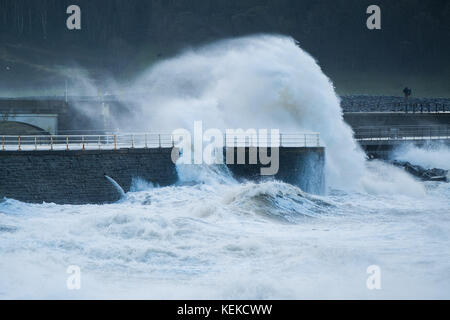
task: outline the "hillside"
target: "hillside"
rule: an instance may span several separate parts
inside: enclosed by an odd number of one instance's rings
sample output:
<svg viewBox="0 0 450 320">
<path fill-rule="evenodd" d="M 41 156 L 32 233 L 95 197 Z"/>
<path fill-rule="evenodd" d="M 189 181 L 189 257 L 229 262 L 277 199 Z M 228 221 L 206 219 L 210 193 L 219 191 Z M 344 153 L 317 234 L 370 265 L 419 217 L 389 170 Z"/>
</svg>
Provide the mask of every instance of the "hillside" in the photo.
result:
<svg viewBox="0 0 450 320">
<path fill-rule="evenodd" d="M 420 96 L 450 96 L 450 40 L 450 2 L 443 0 L 417 0 L 377 1 L 382 10 L 382 30 L 370 31 L 366 28 L 366 9 L 373 1 L 361 0 L 214 0 L 165 0 L 150 1 L 134 0 L 76 0 L 82 11 L 82 31 L 69 31 L 66 27 L 66 7 L 74 2 L 66 0 L 0 0 L 0 96 L 61 94 L 66 80 L 73 83 L 80 73 L 86 74 L 100 84 L 106 78 L 114 81 L 125 82 L 156 61 L 169 57 L 186 48 L 220 39 L 258 33 L 276 33 L 293 36 L 303 48 L 314 56 L 333 81 L 340 94 L 377 94 L 398 95 L 407 84 Z"/>
</svg>

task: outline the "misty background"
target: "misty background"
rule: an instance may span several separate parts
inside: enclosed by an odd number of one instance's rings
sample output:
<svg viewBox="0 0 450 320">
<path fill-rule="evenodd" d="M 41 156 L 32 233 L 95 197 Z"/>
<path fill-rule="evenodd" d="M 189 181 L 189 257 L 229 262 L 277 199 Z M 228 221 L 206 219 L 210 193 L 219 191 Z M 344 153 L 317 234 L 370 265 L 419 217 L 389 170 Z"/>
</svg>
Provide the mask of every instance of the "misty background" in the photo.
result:
<svg viewBox="0 0 450 320">
<path fill-rule="evenodd" d="M 300 46 L 314 57 L 327 75 L 331 78 L 339 94 L 401 95 L 405 86 L 411 87 L 415 96 L 450 97 L 450 20 L 450 0 L 398 0 L 394 1 L 338 0 L 151 0 L 0 0 L 0 96 L 5 97 L 38 95 L 42 96 L 63 95 L 66 81 L 70 89 L 76 87 L 80 74 L 92 80 L 96 88 L 110 88 L 110 82 L 116 83 L 118 89 L 138 76 L 154 63 L 173 56 L 186 49 L 221 39 L 259 33 L 273 33 L 291 36 L 299 42 Z M 73 4 L 80 5 L 82 30 L 68 30 L 66 26 L 66 8 Z M 366 8 L 373 3 L 381 7 L 382 30 L 368 30 Z"/>
</svg>

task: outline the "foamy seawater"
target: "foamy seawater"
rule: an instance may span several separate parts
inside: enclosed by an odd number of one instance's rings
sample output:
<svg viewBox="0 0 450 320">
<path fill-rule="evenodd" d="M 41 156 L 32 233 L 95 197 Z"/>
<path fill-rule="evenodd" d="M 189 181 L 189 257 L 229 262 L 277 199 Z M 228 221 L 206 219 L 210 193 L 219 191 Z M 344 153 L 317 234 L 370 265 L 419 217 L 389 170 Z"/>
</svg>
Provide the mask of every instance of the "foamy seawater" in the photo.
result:
<svg viewBox="0 0 450 320">
<path fill-rule="evenodd" d="M 0 204 L 0 298 L 63 298 L 145 298 L 258 299 L 339 298 L 450 298 L 450 218 L 450 185 L 442 183 L 425 183 L 426 194 L 422 197 L 354 193 L 332 190 L 327 197 L 310 196 L 294 186 L 275 181 L 241 184 L 229 179 L 196 184 L 159 188 L 142 184 L 118 203 L 105 205 L 82 205 L 28 204 L 5 198 Z M 81 270 L 81 290 L 68 290 L 66 285 L 68 265 L 78 265 Z M 381 290 L 367 290 L 367 267 L 371 265 L 379 265 L 381 272 Z"/>
<path fill-rule="evenodd" d="M 131 84 L 123 105 L 132 105 L 134 117 L 114 117 L 114 126 L 134 132 L 149 130 L 166 132 L 176 128 L 192 129 L 195 120 L 202 120 L 207 128 L 277 128 L 284 132 L 320 132 L 320 141 L 326 149 L 326 181 L 333 188 L 326 196 L 311 196 L 294 186 L 280 182 L 238 183 L 223 169 L 205 166 L 177 167 L 180 183 L 175 186 L 162 188 L 140 181 L 117 203 L 105 205 L 82 205 L 28 204 L 9 199 L 0 201 L 0 298 L 42 298 L 75 299 L 82 298 L 241 299 L 361 298 L 366 299 L 415 298 L 450 298 L 450 184 L 419 182 L 400 169 L 374 161 L 367 163 L 364 153 L 353 138 L 353 130 L 343 121 L 340 103 L 330 79 L 324 74 L 314 58 L 300 48 L 294 39 L 282 36 L 262 35 L 222 41 L 187 52 L 153 65 Z M 412 149 L 395 155 L 422 165 L 449 165 L 440 149 L 430 156 L 430 152 Z M 74 265 L 81 269 L 81 290 L 68 290 L 66 269 Z M 381 290 L 367 289 L 367 268 L 374 265 L 381 271 Z M 98 92 L 96 87 L 85 92 Z M 90 112 L 78 106 L 86 115 Z"/>
</svg>

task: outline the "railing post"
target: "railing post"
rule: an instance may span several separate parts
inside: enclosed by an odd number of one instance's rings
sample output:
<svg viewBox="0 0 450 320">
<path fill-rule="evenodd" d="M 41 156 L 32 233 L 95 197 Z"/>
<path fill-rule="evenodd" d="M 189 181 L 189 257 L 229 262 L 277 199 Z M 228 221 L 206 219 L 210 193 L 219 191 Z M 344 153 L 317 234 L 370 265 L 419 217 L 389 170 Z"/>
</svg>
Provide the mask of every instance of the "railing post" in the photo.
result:
<svg viewBox="0 0 450 320">
<path fill-rule="evenodd" d="M 304 147 L 307 147 L 307 134 L 304 134 Z"/>
<path fill-rule="evenodd" d="M 114 135 L 114 150 L 118 149 L 117 148 L 117 138 L 115 134 Z"/>
<path fill-rule="evenodd" d="M 50 139 L 51 145 L 51 149 L 53 152 L 53 136 L 50 136 L 51 141 Z"/>
<path fill-rule="evenodd" d="M 84 152 L 85 148 L 85 143 L 84 136 L 82 136 L 82 149 Z"/>
<path fill-rule="evenodd" d="M 101 139 L 99 135 L 98 137 L 98 147 L 100 151 L 101 149 Z"/>
<path fill-rule="evenodd" d="M 21 149 L 21 136 L 18 136 L 18 151 L 22 150 Z"/>
<path fill-rule="evenodd" d="M 145 134 L 145 148 L 148 148 L 147 138 L 147 134 Z"/>
<path fill-rule="evenodd" d="M 66 136 L 66 151 L 70 150 L 69 149 L 69 147 L 68 142 L 69 138 L 70 137 Z"/>
<path fill-rule="evenodd" d="M 37 138 L 35 135 L 34 139 L 35 145 L 35 152 L 37 149 Z"/>
<path fill-rule="evenodd" d="M 132 135 L 131 138 L 131 148 L 134 148 L 134 135 Z"/>
<path fill-rule="evenodd" d="M 320 135 L 318 132 L 316 136 L 317 138 L 317 147 L 321 146 L 320 145 Z"/>
</svg>

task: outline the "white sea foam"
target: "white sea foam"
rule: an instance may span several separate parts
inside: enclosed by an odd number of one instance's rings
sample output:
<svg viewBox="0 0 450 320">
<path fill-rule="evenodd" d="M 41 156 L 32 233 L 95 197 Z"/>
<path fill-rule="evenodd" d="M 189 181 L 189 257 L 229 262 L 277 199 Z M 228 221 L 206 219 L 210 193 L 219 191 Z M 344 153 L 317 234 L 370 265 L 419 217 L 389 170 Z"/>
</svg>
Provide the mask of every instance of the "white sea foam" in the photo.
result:
<svg viewBox="0 0 450 320">
<path fill-rule="evenodd" d="M 336 186 L 345 187 L 358 186 L 364 171 L 364 155 L 353 139 L 350 127 L 344 123 L 339 100 L 329 79 L 322 72 L 315 60 L 298 46 L 291 37 L 262 35 L 222 41 L 197 49 L 188 50 L 179 56 L 164 61 L 151 68 L 132 84 L 128 90 L 135 94 L 126 97 L 127 104 L 131 104 L 136 118 L 131 121 L 127 118 L 116 125 L 122 127 L 132 123 L 132 130 L 140 129 L 166 132 L 178 128 L 192 129 L 194 121 L 202 120 L 205 128 L 217 128 L 223 130 L 229 128 L 279 129 L 283 132 L 320 132 L 322 141 L 327 148 L 327 181 Z M 349 173 L 356 179 L 346 179 Z"/>
<path fill-rule="evenodd" d="M 396 149 L 393 154 L 392 158 L 397 160 L 404 161 L 408 161 L 414 164 L 422 166 L 428 169 L 434 168 L 438 168 L 448 170 L 450 169 L 450 150 L 449 146 L 445 144 L 435 143 L 430 143 L 430 144 L 420 147 L 413 145 L 409 145 L 402 147 Z"/>
<path fill-rule="evenodd" d="M 205 128 L 217 128 L 223 130 L 230 128 L 278 129 L 282 132 L 320 132 L 322 142 L 326 149 L 326 181 L 330 186 L 348 190 L 358 190 L 365 189 L 369 192 L 383 192 L 387 190 L 368 185 L 367 180 L 379 179 L 379 176 L 368 170 L 365 161 L 365 156 L 353 138 L 352 130 L 343 120 L 339 99 L 330 80 L 322 71 L 318 63 L 291 38 L 283 36 L 269 35 L 259 35 L 221 41 L 196 49 L 190 49 L 175 57 L 159 63 L 144 72 L 128 89 L 134 95 L 126 95 L 124 105 L 132 105 L 134 118 L 118 119 L 117 127 L 125 127 L 131 124 L 130 130 L 170 131 L 179 128 L 193 129 L 194 121 L 202 120 Z M 404 193 L 412 189 L 411 196 L 415 196 L 420 186 L 413 180 L 407 181 L 409 185 L 405 188 L 405 179 L 390 179 L 389 191 L 400 190 Z M 408 187 L 415 183 L 416 187 Z"/>
<path fill-rule="evenodd" d="M 237 183 L 223 166 L 176 166 L 180 180 L 175 186 L 159 187 L 141 180 L 134 180 L 132 189 L 118 203 L 103 205 L 85 205 L 25 204 L 8 198 L 0 202 L 0 298 L 289 298 L 449 298 L 450 190 L 448 183 L 420 183 L 399 169 L 377 162 L 367 163 L 352 137 L 351 129 L 343 122 L 338 100 L 330 82 L 313 58 L 300 49 L 291 38 L 276 36 L 257 36 L 222 42 L 185 53 L 154 66 L 131 87 L 141 96 L 131 103 L 137 108 L 135 121 L 127 120 L 135 130 L 191 127 L 194 120 L 203 120 L 207 127 L 279 128 L 285 131 L 320 131 L 327 151 L 327 180 L 333 188 L 327 197 L 310 196 L 297 187 L 277 181 Z M 370 291 L 366 288 L 367 266 L 380 265 L 382 290 Z M 69 291 L 66 287 L 68 265 L 79 265 L 82 273 L 81 290 Z"/>
<path fill-rule="evenodd" d="M 447 275 L 450 264 L 448 260 L 450 221 L 448 199 L 450 192 L 447 184 L 431 184 L 424 196 L 415 198 L 395 194 L 371 195 L 351 193 L 318 197 L 305 194 L 298 188 L 280 182 L 273 181 L 261 183 L 226 183 L 185 185 L 143 190 L 128 193 L 122 202 L 108 205 L 81 205 L 27 204 L 12 200 L 4 200 L 0 205 L 0 223 L 11 227 L 0 232 L 0 298 L 9 298 L 448 298 L 449 279 Z M 366 268 L 374 263 L 382 268 L 382 290 L 374 293 L 366 288 Z M 81 291 L 72 291 L 65 289 L 68 265 L 79 265 L 82 271 Z"/>
</svg>

